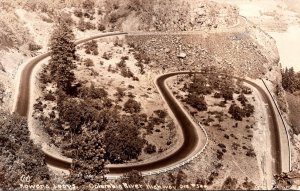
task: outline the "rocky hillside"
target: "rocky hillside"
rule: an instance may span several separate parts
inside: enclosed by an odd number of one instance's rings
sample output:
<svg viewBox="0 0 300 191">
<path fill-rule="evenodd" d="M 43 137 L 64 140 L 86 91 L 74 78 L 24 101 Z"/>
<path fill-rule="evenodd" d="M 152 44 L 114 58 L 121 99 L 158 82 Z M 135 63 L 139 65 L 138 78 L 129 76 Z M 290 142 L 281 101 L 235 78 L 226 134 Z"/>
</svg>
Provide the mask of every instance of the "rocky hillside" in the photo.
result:
<svg viewBox="0 0 300 191">
<path fill-rule="evenodd" d="M 0 18 L 0 78 L 6 92 L 7 97 L 8 108 L 11 108 L 15 76 L 19 66 L 24 63 L 37 54 L 47 51 L 49 35 L 56 21 L 63 16 L 69 16 L 77 39 L 96 34 L 100 32 L 119 31 L 199 31 L 220 30 L 238 25 L 240 21 L 238 9 L 231 5 L 223 4 L 205 0 L 179 0 L 175 1 L 167 0 L 154 0 L 150 1 L 142 0 L 72 0 L 65 1 L 55 0 L 47 2 L 42 0 L 34 0 L 26 1 L 18 0 L 14 1 L 6 0 L 1 0 L 0 9 L 1 13 Z M 235 68 L 235 62 L 240 66 L 245 66 L 246 70 L 263 71 L 264 74 L 273 71 L 272 67 L 276 65 L 278 61 L 277 50 L 271 38 L 255 27 L 248 27 L 247 35 L 247 42 L 241 43 L 237 40 L 231 43 L 219 44 L 218 38 L 221 38 L 228 43 L 233 38 L 240 38 L 240 35 L 232 34 L 227 34 L 222 37 L 217 36 L 213 38 L 209 36 L 208 40 L 200 39 L 198 43 L 202 43 L 201 48 L 203 54 L 210 54 L 211 51 L 220 56 L 211 59 L 217 59 L 217 63 L 227 68 L 228 64 Z M 241 46 L 243 51 L 244 46 L 251 47 L 250 55 L 240 51 L 235 51 L 235 54 L 240 53 L 245 56 L 239 58 L 233 57 L 231 52 L 226 50 L 226 45 L 235 47 L 237 48 Z M 252 38 L 254 45 L 251 41 L 248 37 Z M 190 39 L 188 41 L 182 43 L 190 43 Z M 254 60 L 246 58 L 252 57 Z M 246 59 L 242 61 L 237 61 L 241 59 Z M 191 58 L 188 52 L 187 53 L 189 58 Z"/>
<path fill-rule="evenodd" d="M 105 19 L 106 22 L 110 23 L 111 28 L 117 28 L 129 31 L 182 31 L 201 30 L 228 26 L 233 25 L 237 22 L 238 10 L 232 6 L 224 4 L 220 4 L 210 1 L 199 1 L 195 0 L 191 1 L 181 0 L 175 1 L 167 0 L 169 1 L 161 0 L 146 1 L 140 0 L 128 0 L 126 1 L 113 1 L 106 4 L 106 9 L 109 13 Z"/>
</svg>

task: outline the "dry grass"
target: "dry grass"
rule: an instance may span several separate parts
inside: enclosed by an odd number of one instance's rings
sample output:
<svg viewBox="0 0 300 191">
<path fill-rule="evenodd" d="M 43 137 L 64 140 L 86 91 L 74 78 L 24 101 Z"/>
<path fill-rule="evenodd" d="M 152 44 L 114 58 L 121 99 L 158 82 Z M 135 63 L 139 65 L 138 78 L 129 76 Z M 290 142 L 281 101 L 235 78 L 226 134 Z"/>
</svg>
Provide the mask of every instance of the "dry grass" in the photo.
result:
<svg viewBox="0 0 300 191">
<path fill-rule="evenodd" d="M 291 93 L 287 93 L 287 96 L 286 96 L 289 108 L 289 118 L 292 125 L 292 127 L 296 135 L 297 133 L 297 136 L 300 132 L 300 122 L 299 118 L 300 114 L 300 92 L 292 94 Z"/>
</svg>

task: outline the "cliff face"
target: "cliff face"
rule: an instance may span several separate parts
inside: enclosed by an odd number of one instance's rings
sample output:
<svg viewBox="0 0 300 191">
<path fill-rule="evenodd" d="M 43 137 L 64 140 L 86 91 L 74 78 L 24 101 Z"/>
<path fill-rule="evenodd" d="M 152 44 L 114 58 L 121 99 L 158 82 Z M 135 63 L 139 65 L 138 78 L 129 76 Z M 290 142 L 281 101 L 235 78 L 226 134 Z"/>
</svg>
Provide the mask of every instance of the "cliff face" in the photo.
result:
<svg viewBox="0 0 300 191">
<path fill-rule="evenodd" d="M 117 9 L 113 9 L 109 10 L 109 8 L 114 6 L 106 6 L 107 15 L 105 20 L 109 23 L 112 18 L 114 22 L 111 25 L 124 30 L 131 31 L 180 31 L 203 30 L 214 28 L 220 28 L 229 26 L 235 24 L 238 18 L 238 9 L 230 5 L 217 3 L 210 1 L 203 1 L 195 0 L 191 1 L 183 0 L 172 1 L 158 0 L 149 1 L 135 0 L 128 0 L 121 3 L 120 4 Z"/>
<path fill-rule="evenodd" d="M 277 46 L 276 45 L 276 41 L 268 34 L 259 28 L 259 27 L 252 23 L 248 21 L 248 25 L 247 29 L 249 32 L 250 36 L 257 45 L 261 53 L 267 60 L 268 61 L 264 63 L 264 66 L 266 70 L 265 77 L 271 81 L 277 84 L 281 83 L 281 71 L 280 58 Z"/>
</svg>

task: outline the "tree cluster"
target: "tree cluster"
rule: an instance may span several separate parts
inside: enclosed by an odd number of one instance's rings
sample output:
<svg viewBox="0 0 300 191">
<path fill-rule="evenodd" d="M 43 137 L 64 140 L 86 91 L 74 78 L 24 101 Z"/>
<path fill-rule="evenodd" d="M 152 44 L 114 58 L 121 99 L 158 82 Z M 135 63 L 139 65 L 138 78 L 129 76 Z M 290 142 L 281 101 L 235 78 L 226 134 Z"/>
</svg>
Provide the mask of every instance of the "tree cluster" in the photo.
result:
<svg viewBox="0 0 300 191">
<path fill-rule="evenodd" d="M 131 98 L 130 98 L 125 102 L 124 107 L 124 111 L 128 113 L 139 113 L 141 110 L 141 104 L 135 100 Z"/>
<path fill-rule="evenodd" d="M 82 187 L 87 187 L 91 183 L 102 183 L 105 179 L 104 175 L 107 173 L 105 169 L 104 171 L 105 163 L 104 157 L 105 153 L 104 146 L 101 141 L 102 137 L 97 131 L 93 132 L 93 131 L 89 133 L 81 134 L 76 137 L 72 144 L 70 144 L 68 150 L 72 152 L 73 160 L 70 171 L 70 175 L 68 178 L 68 183 L 71 184 L 79 185 Z"/>
<path fill-rule="evenodd" d="M 68 23 L 62 20 L 56 27 L 53 32 L 51 37 L 50 42 L 51 57 L 49 62 L 50 76 L 51 80 L 55 82 L 58 88 L 68 93 L 72 88 L 74 84 L 75 80 L 74 72 L 72 71 L 75 67 L 74 61 L 75 57 L 75 52 L 74 35 Z"/>
<path fill-rule="evenodd" d="M 207 109 L 207 104 L 205 100 L 205 98 L 202 94 L 202 96 L 195 93 L 189 93 L 185 100 L 185 102 L 191 106 L 199 111 L 206 111 Z"/>
<path fill-rule="evenodd" d="M 22 185 L 21 178 L 22 175 L 29 176 L 31 177 L 30 184 L 51 184 L 49 172 L 45 162 L 45 157 L 41 150 L 35 145 L 30 138 L 26 119 L 15 114 L 6 114 L 1 111 L 0 114 L 0 148 L 0 188 L 7 190 L 14 190 L 18 188 L 21 183 Z"/>
<path fill-rule="evenodd" d="M 291 68 L 287 68 L 282 70 L 281 72 L 282 76 L 282 85 L 285 90 L 292 93 L 300 90 L 300 73 L 298 73 L 294 72 L 294 70 L 292 66 Z"/>
<path fill-rule="evenodd" d="M 108 125 L 109 126 L 106 130 L 104 134 L 104 142 L 106 146 L 106 157 L 110 162 L 115 163 L 123 163 L 133 159 L 137 159 L 141 152 L 144 146 L 145 142 L 139 135 L 140 134 L 138 129 L 137 124 L 131 116 L 125 116 L 125 115 L 113 122 Z"/>
<path fill-rule="evenodd" d="M 86 43 L 85 42 L 84 48 L 85 46 L 85 53 L 90 54 L 92 53 L 93 55 L 97 55 L 99 54 L 98 49 L 98 45 L 96 41 L 94 40 L 91 41 Z"/>
<path fill-rule="evenodd" d="M 242 108 L 236 104 L 235 103 L 231 105 L 229 109 L 228 113 L 232 115 L 232 116 L 235 120 L 242 121 L 243 118 L 246 117 L 250 117 L 254 112 L 254 106 L 248 103 L 244 103 L 246 104 Z"/>
</svg>

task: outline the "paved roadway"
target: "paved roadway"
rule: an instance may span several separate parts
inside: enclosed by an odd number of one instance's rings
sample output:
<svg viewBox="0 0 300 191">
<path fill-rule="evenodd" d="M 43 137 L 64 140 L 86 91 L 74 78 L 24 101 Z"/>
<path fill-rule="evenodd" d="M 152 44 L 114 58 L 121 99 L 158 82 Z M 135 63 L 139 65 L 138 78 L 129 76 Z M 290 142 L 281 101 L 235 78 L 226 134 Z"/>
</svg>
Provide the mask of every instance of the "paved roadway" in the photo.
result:
<svg viewBox="0 0 300 191">
<path fill-rule="evenodd" d="M 182 130 L 184 139 L 183 143 L 180 148 L 170 155 L 152 162 L 144 164 L 132 164 L 128 166 L 124 166 L 113 165 L 109 166 L 110 174 L 119 174 L 134 169 L 141 171 L 150 171 L 173 166 L 186 160 L 194 154 L 198 150 L 205 145 L 204 136 L 199 133 L 199 126 L 194 122 L 183 108 L 178 103 L 172 94 L 168 89 L 164 83 L 166 79 L 172 76 L 190 73 L 186 71 L 184 72 L 180 72 L 170 73 L 162 75 L 155 80 L 162 96 L 172 111 L 178 122 Z M 20 78 L 19 89 L 17 99 L 15 103 L 14 111 L 22 116 L 27 117 L 29 109 L 30 97 L 30 93 L 31 89 L 30 84 L 32 76 L 31 75 L 33 70 L 39 63 L 50 55 L 50 52 L 38 56 L 26 64 L 22 71 Z M 281 151 L 280 143 L 278 140 L 279 135 L 278 126 L 274 109 L 273 106 L 268 111 L 270 115 L 270 128 L 272 140 L 272 154 L 275 159 L 274 166 L 275 172 L 277 173 L 282 171 Z M 57 158 L 46 152 L 46 160 L 49 165 L 64 169 L 69 169 L 71 162 Z M 250 81 L 242 79 L 242 80 L 257 89 L 261 94 L 268 105 L 272 106 L 272 103 L 266 92 L 258 85 Z M 107 34 L 94 36 L 77 41 L 76 44 L 83 43 L 90 40 L 103 37 L 128 34 L 126 33 L 109 33 Z"/>
</svg>

